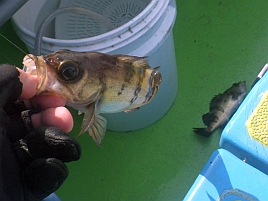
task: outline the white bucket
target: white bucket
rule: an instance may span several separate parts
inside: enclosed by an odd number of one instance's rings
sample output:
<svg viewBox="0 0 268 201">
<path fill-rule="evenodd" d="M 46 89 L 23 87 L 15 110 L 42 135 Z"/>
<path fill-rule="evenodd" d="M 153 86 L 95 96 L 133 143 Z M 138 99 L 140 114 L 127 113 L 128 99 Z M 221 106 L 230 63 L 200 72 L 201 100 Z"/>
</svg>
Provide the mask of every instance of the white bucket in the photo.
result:
<svg viewBox="0 0 268 201">
<path fill-rule="evenodd" d="M 15 31 L 25 43 L 30 53 L 33 53 L 35 33 L 44 18 L 58 8 L 68 6 L 80 6 L 91 10 L 100 14 L 112 23 L 116 28 L 110 31 L 101 23 L 93 19 L 73 13 L 62 14 L 56 18 L 54 23 L 49 26 L 44 34 L 42 45 L 41 52 L 45 54 L 61 49 L 69 49 L 75 51 L 95 51 L 112 54 L 125 54 L 139 56 L 148 56 L 149 63 L 151 67 L 161 66 L 160 71 L 162 75 L 162 81 L 160 89 L 152 102 L 131 113 L 104 114 L 108 124 L 107 128 L 111 130 L 120 131 L 130 131 L 140 129 L 153 124 L 167 113 L 175 99 L 178 88 L 178 84 L 176 63 L 172 30 L 176 16 L 176 6 L 174 0 L 135 0 L 123 0 L 119 1 L 109 0 L 90 0 L 90 4 L 87 0 L 65 1 L 48 0 L 44 1 L 31 0 L 26 4 L 12 18 Z M 69 33 L 74 30 L 74 25 L 79 31 Z"/>
</svg>

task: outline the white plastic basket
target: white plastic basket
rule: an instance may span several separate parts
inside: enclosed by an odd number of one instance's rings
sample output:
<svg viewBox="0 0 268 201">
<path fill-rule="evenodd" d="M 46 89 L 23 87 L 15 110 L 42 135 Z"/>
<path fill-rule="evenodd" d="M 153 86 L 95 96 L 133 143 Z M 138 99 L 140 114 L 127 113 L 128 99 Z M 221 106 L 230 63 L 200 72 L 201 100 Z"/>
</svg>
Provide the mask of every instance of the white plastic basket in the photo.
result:
<svg viewBox="0 0 268 201">
<path fill-rule="evenodd" d="M 115 28 L 117 28 L 125 24 L 141 13 L 147 6 L 152 0 L 116 0 L 102 0 L 98 1 L 82 0 L 68 1 L 70 0 L 62 0 L 60 3 L 59 8 L 75 6 L 78 7 L 82 7 L 95 12 L 99 14 L 109 21 Z M 103 34 L 110 30 L 104 24 L 92 17 L 83 14 L 71 13 L 65 13 L 57 17 L 55 23 L 55 38 L 71 40 L 72 39 L 87 38 Z"/>
<path fill-rule="evenodd" d="M 160 71 L 162 75 L 162 82 L 159 90 L 154 100 L 137 111 L 129 113 L 102 114 L 107 120 L 107 128 L 111 130 L 120 131 L 130 131 L 140 129 L 148 126 L 160 119 L 166 114 L 174 102 L 178 88 L 178 81 L 176 63 L 172 30 L 176 16 L 176 6 L 174 0 L 79 0 L 45 0 L 39 1 L 33 0 L 29 0 L 13 17 L 14 28 L 18 35 L 25 43 L 29 51 L 33 53 L 35 33 L 43 20 L 56 9 L 72 5 L 84 7 L 100 14 L 113 24 L 115 29 L 108 31 L 106 25 L 87 16 L 73 13 L 61 14 L 46 28 L 43 39 L 41 50 L 42 54 L 46 54 L 61 49 L 69 49 L 75 51 L 94 51 L 112 54 L 125 54 L 139 56 L 147 56 L 151 67 L 161 66 Z"/>
</svg>

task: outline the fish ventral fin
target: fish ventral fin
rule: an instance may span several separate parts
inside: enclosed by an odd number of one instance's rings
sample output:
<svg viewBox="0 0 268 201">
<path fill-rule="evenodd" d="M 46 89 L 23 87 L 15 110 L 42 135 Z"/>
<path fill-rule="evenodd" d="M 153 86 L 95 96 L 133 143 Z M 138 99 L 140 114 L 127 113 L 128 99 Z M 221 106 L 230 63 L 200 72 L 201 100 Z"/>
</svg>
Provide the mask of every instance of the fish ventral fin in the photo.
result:
<svg viewBox="0 0 268 201">
<path fill-rule="evenodd" d="M 95 114 L 95 119 L 93 124 L 89 129 L 88 131 L 90 136 L 91 136 L 96 144 L 100 146 L 104 137 L 106 130 L 106 126 L 107 122 L 106 119 L 98 114 Z"/>
<path fill-rule="evenodd" d="M 92 103 L 87 106 L 86 110 L 82 123 L 80 131 L 78 135 L 77 136 L 77 137 L 81 135 L 85 132 L 93 125 L 95 117 L 94 113 L 95 111 L 95 105 L 96 104 Z"/>
<path fill-rule="evenodd" d="M 90 136 L 91 136 L 96 144 L 100 146 L 104 137 L 106 130 L 106 126 L 107 122 L 106 119 L 98 114 L 95 114 L 95 103 L 92 103 L 87 106 L 85 114 L 83 119 L 81 128 L 80 132 L 77 137 L 81 135 L 85 132 L 88 131 Z"/>
</svg>

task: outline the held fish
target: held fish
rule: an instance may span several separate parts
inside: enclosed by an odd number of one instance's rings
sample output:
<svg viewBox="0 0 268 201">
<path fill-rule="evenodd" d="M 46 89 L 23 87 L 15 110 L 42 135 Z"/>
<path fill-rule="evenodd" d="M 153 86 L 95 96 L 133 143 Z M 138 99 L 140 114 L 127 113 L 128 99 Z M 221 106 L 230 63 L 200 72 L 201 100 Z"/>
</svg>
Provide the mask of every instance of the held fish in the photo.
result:
<svg viewBox="0 0 268 201">
<path fill-rule="evenodd" d="M 140 57 L 124 55 L 112 55 L 95 52 L 76 52 L 68 50 L 60 50 L 48 55 L 36 56 L 30 54 L 25 56 L 23 62 L 25 71 L 31 74 L 37 74 L 39 82 L 36 89 L 42 94 L 52 94 L 63 98 L 67 100 L 67 104 L 85 114 L 82 123 L 80 135 L 87 131 L 89 132 L 96 144 L 100 145 L 106 132 L 106 119 L 99 114 L 102 113 L 115 113 L 123 111 L 130 112 L 150 102 L 155 96 L 159 88 L 162 79 L 159 71 L 159 67 L 154 68 L 150 68 L 144 56 Z"/>
<path fill-rule="evenodd" d="M 211 101 L 210 103 L 209 112 L 203 115 L 202 117 L 203 123 L 208 127 L 204 128 L 193 128 L 194 132 L 200 135 L 204 136 L 209 137 L 211 133 L 215 130 L 220 127 L 224 127 L 236 111 L 244 99 L 246 95 L 246 82 L 244 81 L 242 82 L 234 83 L 231 88 L 227 89 L 223 94 L 219 94 L 214 97 Z"/>
</svg>

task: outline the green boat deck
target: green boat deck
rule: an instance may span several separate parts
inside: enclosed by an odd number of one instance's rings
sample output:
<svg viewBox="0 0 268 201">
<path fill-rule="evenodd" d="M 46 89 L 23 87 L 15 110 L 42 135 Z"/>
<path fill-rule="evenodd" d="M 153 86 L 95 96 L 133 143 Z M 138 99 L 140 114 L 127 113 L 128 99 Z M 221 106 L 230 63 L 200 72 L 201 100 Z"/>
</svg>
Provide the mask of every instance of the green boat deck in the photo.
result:
<svg viewBox="0 0 268 201">
<path fill-rule="evenodd" d="M 171 109 L 163 118 L 153 125 L 141 130 L 125 133 L 107 131 L 102 147 L 95 145 L 91 137 L 85 134 L 76 139 L 81 143 L 83 151 L 81 160 L 67 164 L 70 171 L 69 177 L 56 193 L 64 201 L 82 200 L 132 201 L 173 201 L 182 200 L 214 150 L 219 149 L 220 129 L 215 132 L 208 138 L 195 135 L 192 129 L 194 127 L 204 127 L 201 116 L 208 111 L 209 103 L 212 97 L 228 88 L 235 82 L 246 80 L 248 90 L 260 70 L 268 60 L 268 19 L 267 15 L 268 1 L 234 1 L 228 0 L 210 1 L 192 0 L 194 1 L 177 0 L 177 18 L 173 29 L 177 63 L 179 87 L 177 97 Z M 0 36 L 1 51 L 0 56 L 0 62 L 13 64 L 21 67 L 24 53 Z M 15 34 L 10 21 L 0 28 L 0 33 L 8 38 L 15 44 L 27 52 L 25 46 Z M 83 116 L 78 116 L 76 111 L 72 110 L 76 124 L 70 135 L 74 137 L 78 134 Z"/>
</svg>

